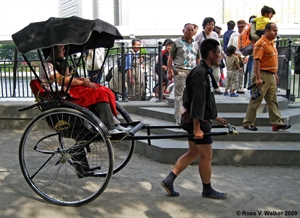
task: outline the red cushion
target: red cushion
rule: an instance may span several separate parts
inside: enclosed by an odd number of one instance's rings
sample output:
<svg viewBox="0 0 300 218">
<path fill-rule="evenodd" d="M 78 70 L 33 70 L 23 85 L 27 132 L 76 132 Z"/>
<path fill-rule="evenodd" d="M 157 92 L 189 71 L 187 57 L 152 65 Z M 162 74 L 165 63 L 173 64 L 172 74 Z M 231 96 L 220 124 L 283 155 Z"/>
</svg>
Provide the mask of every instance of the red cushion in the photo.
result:
<svg viewBox="0 0 300 218">
<path fill-rule="evenodd" d="M 47 96 L 47 95 L 46 91 L 42 88 L 40 82 L 36 79 L 34 79 L 30 81 L 30 86 L 32 91 L 36 98 L 38 96 L 44 97 Z"/>
</svg>

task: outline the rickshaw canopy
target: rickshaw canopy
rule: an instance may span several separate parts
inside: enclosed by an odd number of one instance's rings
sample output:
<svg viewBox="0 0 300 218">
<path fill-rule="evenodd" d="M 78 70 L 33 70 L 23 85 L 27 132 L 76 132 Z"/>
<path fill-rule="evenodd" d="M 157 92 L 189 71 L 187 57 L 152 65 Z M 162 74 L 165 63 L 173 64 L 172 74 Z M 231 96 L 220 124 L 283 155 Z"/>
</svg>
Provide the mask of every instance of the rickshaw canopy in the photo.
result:
<svg viewBox="0 0 300 218">
<path fill-rule="evenodd" d="M 113 47 L 115 40 L 124 39 L 116 27 L 106 22 L 99 19 L 92 20 L 80 18 L 76 16 L 66 18 L 56 18 L 52 17 L 45 21 L 31 23 L 21 30 L 12 35 L 12 37 L 17 49 L 20 53 L 24 54 L 32 50 L 41 49 L 44 51 L 56 45 L 70 45 L 69 52 L 71 54 L 81 52 L 85 49 L 89 49 L 101 47 L 108 48 Z"/>
</svg>

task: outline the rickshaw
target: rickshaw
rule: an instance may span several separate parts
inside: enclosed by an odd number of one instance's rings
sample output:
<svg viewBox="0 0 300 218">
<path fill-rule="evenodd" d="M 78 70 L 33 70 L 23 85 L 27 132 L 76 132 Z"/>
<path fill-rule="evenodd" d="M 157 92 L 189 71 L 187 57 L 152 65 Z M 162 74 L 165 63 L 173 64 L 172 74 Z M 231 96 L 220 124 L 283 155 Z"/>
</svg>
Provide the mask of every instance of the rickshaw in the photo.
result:
<svg viewBox="0 0 300 218">
<path fill-rule="evenodd" d="M 63 84 L 68 88 L 58 90 L 56 81 L 47 81 L 55 84 L 50 90 L 46 89 L 35 70 L 26 56 L 27 52 L 36 50 L 41 62 L 40 67 L 44 67 L 45 58 L 49 55 L 54 55 L 53 46 L 62 45 L 66 47 L 65 60 L 69 62 L 74 69 L 84 66 L 83 54 L 88 49 L 103 47 L 107 49 L 105 60 L 107 59 L 109 49 L 113 47 L 115 40 L 123 39 L 117 28 L 110 24 L 99 19 L 89 20 L 74 16 L 67 18 L 51 18 L 45 21 L 32 23 L 16 33 L 12 37 L 17 49 L 21 54 L 35 76 L 30 85 L 36 99 L 36 104 L 17 109 L 19 112 L 31 109 L 38 109 L 42 112 L 34 118 L 25 129 L 20 141 L 19 150 L 19 161 L 22 174 L 29 185 L 40 197 L 53 204 L 65 206 L 78 206 L 94 200 L 105 190 L 113 174 L 118 172 L 126 166 L 132 157 L 136 141 L 142 139 L 147 140 L 150 145 L 151 139 L 172 138 L 179 138 L 191 136 L 187 134 L 151 135 L 150 130 L 156 128 L 182 128 L 178 126 L 150 126 L 139 121 L 133 122 L 130 116 L 122 106 L 117 103 L 118 119 L 124 127 L 129 127 L 129 131 L 114 135 L 110 135 L 106 127 L 93 110 L 93 104 L 89 107 L 84 107 L 68 100 L 68 91 L 71 84 Z M 237 133 L 232 125 L 225 126 L 213 126 L 220 128 L 227 127 L 228 131 L 209 134 L 213 135 L 223 135 Z M 146 129 L 147 135 L 135 135 L 140 129 Z M 80 58 L 76 59 L 71 55 L 80 53 Z M 73 73 L 70 78 L 75 77 L 77 73 Z"/>
</svg>

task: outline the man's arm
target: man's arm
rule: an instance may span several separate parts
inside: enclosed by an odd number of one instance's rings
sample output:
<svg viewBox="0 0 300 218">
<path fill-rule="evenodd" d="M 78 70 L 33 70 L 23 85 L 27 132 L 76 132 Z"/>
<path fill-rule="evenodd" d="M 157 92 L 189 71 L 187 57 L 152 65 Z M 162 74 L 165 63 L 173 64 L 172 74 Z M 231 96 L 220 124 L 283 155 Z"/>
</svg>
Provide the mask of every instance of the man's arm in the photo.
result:
<svg viewBox="0 0 300 218">
<path fill-rule="evenodd" d="M 194 138 L 202 139 L 204 135 L 203 131 L 200 129 L 200 121 L 196 118 L 193 119 L 193 123 L 194 129 L 193 127 L 194 131 L 193 129 Z"/>
<path fill-rule="evenodd" d="M 131 70 L 132 64 L 132 54 L 127 54 L 126 56 L 125 63 L 126 61 L 125 66 L 125 71 L 127 70 L 129 81 L 130 84 L 133 85 L 134 85 L 134 78 L 132 76 L 132 68 Z"/>
<path fill-rule="evenodd" d="M 168 79 L 171 80 L 172 80 L 173 75 L 172 64 L 173 60 L 173 56 L 170 55 L 168 59 L 167 65 L 167 69 Z"/>
</svg>

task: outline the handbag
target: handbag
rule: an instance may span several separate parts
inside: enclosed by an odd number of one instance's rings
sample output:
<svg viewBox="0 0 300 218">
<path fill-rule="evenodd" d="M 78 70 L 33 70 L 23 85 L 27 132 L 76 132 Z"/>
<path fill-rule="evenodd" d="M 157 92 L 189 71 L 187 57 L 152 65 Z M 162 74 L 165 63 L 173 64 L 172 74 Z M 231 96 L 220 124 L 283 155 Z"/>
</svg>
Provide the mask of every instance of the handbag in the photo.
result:
<svg viewBox="0 0 300 218">
<path fill-rule="evenodd" d="M 105 78 L 107 82 L 110 82 L 111 78 L 112 80 L 113 74 L 113 67 L 111 67 L 108 72 Z"/>
<path fill-rule="evenodd" d="M 249 45 L 245 47 L 240 49 L 240 52 L 245 56 L 251 55 L 253 51 L 253 46 L 251 42 Z"/>
<path fill-rule="evenodd" d="M 182 115 L 181 121 L 181 125 L 180 126 L 189 133 L 192 134 L 193 132 L 193 123 L 191 117 L 190 119 L 190 115 L 188 111 L 185 111 Z"/>
</svg>

